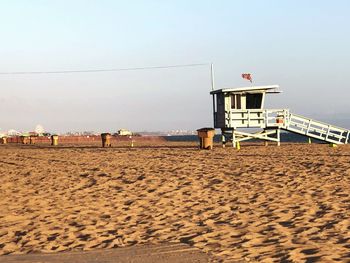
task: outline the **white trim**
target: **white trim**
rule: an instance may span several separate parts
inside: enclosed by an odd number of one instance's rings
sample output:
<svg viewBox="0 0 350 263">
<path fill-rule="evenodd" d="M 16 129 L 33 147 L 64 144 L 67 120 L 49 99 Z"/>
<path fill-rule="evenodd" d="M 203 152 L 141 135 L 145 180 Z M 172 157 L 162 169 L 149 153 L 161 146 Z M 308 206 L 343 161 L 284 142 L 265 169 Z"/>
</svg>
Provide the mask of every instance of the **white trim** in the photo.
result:
<svg viewBox="0 0 350 263">
<path fill-rule="evenodd" d="M 227 88 L 216 90 L 210 92 L 211 94 L 215 93 L 228 92 L 242 92 L 257 91 L 261 91 L 269 93 L 279 93 L 282 91 L 277 91 L 277 90 L 279 87 L 279 85 L 268 85 L 264 86 L 259 86 L 247 87 L 231 88 Z"/>
</svg>

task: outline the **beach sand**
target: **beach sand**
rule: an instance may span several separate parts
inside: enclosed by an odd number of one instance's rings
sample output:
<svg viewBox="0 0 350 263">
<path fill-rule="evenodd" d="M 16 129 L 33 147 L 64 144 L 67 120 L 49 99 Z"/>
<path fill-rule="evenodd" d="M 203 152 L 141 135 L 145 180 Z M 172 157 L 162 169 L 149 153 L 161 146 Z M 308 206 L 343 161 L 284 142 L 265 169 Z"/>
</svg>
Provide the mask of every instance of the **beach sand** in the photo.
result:
<svg viewBox="0 0 350 263">
<path fill-rule="evenodd" d="M 59 147 L 41 146 L 0 145 L 0 255 L 42 252 L 52 252 L 124 247 L 143 244 L 186 243 L 227 262 L 236 260 L 276 262 L 287 261 L 301 262 L 330 261 L 350 262 L 350 145 L 331 148 L 324 144 L 283 144 L 279 147 L 272 145 L 265 147 L 261 144 L 242 144 L 240 151 L 230 148 L 215 147 L 212 151 L 198 150 L 194 143 L 161 143 L 157 145 L 143 144 L 131 149 L 126 144 L 104 149 L 97 146 L 63 146 Z"/>
</svg>

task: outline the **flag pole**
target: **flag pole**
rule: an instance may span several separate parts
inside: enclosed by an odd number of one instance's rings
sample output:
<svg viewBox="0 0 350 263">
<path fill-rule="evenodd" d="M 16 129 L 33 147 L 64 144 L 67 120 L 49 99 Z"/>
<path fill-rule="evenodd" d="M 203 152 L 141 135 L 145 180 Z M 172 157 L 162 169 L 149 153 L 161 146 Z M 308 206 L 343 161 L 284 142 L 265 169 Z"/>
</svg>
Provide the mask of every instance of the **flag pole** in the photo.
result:
<svg viewBox="0 0 350 263">
<path fill-rule="evenodd" d="M 211 73 L 211 84 L 212 92 L 215 88 L 214 81 L 214 67 L 212 62 L 211 64 L 211 69 L 210 67 Z"/>
</svg>

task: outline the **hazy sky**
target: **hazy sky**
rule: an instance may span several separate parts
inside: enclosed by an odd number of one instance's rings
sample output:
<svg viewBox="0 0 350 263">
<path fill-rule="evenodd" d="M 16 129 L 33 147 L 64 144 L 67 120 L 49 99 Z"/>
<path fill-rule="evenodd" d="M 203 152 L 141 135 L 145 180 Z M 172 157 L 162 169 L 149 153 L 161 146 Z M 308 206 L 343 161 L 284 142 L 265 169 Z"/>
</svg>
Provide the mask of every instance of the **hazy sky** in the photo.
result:
<svg viewBox="0 0 350 263">
<path fill-rule="evenodd" d="M 253 73 L 254 85 L 279 84 L 284 93 L 267 98 L 267 106 L 274 108 L 288 108 L 296 113 L 332 122 L 350 129 L 350 111 L 349 107 L 350 89 L 350 1 L 313 0 L 307 1 L 287 0 L 225 1 L 183 0 L 106 1 L 70 0 L 30 1 L 2 0 L 0 4 L 0 72 L 21 71 L 43 71 L 135 67 L 214 62 L 216 88 L 247 86 L 247 82 L 241 79 L 241 73 Z M 128 128 L 135 131 L 148 130 L 192 129 L 212 125 L 209 66 L 188 68 L 99 73 L 85 73 L 58 75 L 0 75 L 0 132 L 11 128 L 24 131 L 33 130 L 36 124 L 42 124 L 46 130 L 60 132 L 70 130 L 114 131 L 120 128 Z"/>
</svg>

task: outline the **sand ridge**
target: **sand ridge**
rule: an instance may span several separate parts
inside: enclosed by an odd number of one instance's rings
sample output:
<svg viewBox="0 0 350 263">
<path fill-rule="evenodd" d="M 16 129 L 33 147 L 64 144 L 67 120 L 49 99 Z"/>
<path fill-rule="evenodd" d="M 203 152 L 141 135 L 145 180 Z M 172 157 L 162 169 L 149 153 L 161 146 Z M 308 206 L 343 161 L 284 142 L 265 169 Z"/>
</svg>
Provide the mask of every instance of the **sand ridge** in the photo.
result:
<svg viewBox="0 0 350 263">
<path fill-rule="evenodd" d="M 117 147 L 106 149 L 95 147 L 67 147 L 55 148 L 35 146 L 22 147 L 9 145 L 0 147 L 0 254 L 44 252 L 54 252 L 70 250 L 88 250 L 131 246 L 137 244 L 172 242 L 189 244 L 221 258 L 225 261 L 236 260 L 278 262 L 285 260 L 297 262 L 332 261 L 338 260 L 346 262 L 350 260 L 350 146 L 330 148 L 326 145 L 284 144 L 280 146 L 242 145 L 240 152 L 230 148 L 222 149 L 217 147 L 212 151 L 199 151 L 192 143 L 168 143 L 156 145 L 145 145 L 139 148 Z"/>
</svg>

